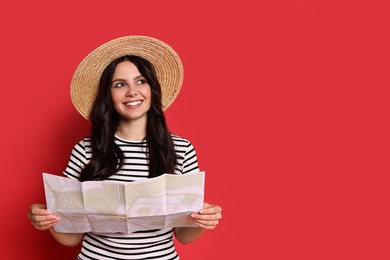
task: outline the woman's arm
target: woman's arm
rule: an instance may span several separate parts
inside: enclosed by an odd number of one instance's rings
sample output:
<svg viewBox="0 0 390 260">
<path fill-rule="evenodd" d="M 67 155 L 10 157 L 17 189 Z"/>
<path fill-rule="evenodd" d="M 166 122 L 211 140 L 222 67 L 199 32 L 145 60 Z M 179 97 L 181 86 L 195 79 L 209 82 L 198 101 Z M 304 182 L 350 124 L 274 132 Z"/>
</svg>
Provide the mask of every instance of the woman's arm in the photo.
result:
<svg viewBox="0 0 390 260">
<path fill-rule="evenodd" d="M 176 237 L 181 243 L 186 244 L 191 243 L 197 240 L 205 231 L 214 229 L 218 225 L 219 221 L 222 217 L 222 209 L 220 206 L 208 204 L 209 203 L 204 203 L 204 208 L 197 213 L 191 214 L 191 217 L 195 223 L 198 227 L 178 227 L 174 228 L 174 233 Z"/>
<path fill-rule="evenodd" d="M 55 239 L 61 244 L 67 246 L 73 247 L 78 245 L 82 241 L 84 234 L 82 233 L 59 233 L 54 230 L 53 226 L 60 221 L 59 217 L 51 213 L 46 209 L 46 205 L 42 204 L 32 204 L 30 208 L 28 215 L 32 225 L 39 230 L 49 230 Z"/>
<path fill-rule="evenodd" d="M 65 246 L 74 247 L 78 245 L 82 240 L 84 236 L 84 234 L 82 233 L 59 233 L 55 231 L 53 227 L 52 226 L 49 230 L 55 239 L 61 244 Z"/>
</svg>

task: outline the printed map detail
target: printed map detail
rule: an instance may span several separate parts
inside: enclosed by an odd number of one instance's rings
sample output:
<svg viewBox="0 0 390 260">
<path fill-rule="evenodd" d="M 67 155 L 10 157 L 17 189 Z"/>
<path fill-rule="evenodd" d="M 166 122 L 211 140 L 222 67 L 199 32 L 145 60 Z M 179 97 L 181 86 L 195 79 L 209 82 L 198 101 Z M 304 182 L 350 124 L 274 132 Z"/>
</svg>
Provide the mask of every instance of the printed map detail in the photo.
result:
<svg viewBox="0 0 390 260">
<path fill-rule="evenodd" d="M 173 227 L 196 226 L 189 217 L 191 213 L 196 212 L 203 208 L 204 196 L 204 172 L 196 172 L 181 175 L 165 174 L 155 178 L 130 182 L 108 181 L 91 181 L 81 182 L 77 180 L 45 173 L 43 175 L 47 209 L 61 218 L 60 222 L 54 226 L 56 232 L 71 233 L 84 233 L 88 232 L 101 233 L 122 233 L 127 234 L 135 231 Z"/>
</svg>

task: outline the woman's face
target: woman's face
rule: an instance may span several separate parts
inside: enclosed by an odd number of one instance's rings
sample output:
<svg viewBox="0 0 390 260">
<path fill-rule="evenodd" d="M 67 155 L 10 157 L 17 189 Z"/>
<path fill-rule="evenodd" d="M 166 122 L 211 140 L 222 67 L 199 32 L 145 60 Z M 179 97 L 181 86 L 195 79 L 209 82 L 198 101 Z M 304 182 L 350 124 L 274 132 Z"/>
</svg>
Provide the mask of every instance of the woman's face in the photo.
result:
<svg viewBox="0 0 390 260">
<path fill-rule="evenodd" d="M 147 113 L 151 106 L 151 89 L 146 79 L 140 73 L 137 67 L 131 61 L 125 61 L 118 64 L 114 73 L 111 85 L 111 94 L 114 107 L 121 117 L 121 120 L 142 120 L 146 125 L 147 117 Z"/>
</svg>

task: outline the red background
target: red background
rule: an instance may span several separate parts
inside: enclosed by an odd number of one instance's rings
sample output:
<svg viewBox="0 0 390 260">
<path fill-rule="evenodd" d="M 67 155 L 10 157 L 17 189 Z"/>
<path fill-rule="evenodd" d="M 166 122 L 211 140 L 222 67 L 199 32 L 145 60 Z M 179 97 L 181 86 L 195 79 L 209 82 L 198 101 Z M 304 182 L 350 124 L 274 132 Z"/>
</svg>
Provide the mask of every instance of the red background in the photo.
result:
<svg viewBox="0 0 390 260">
<path fill-rule="evenodd" d="M 61 174 L 67 163 L 72 146 L 89 132 L 89 124 L 75 111 L 69 96 L 70 80 L 79 62 L 92 50 L 106 41 L 125 35 L 149 35 L 169 43 L 181 55 L 185 68 L 184 86 L 177 100 L 166 113 L 171 130 L 191 140 L 197 150 L 201 168 L 207 172 L 206 187 L 206 200 L 223 206 L 223 219 L 217 229 L 206 234 L 197 243 L 177 248 L 184 259 L 389 259 L 389 108 L 389 9 L 385 1 L 347 1 L 331 0 L 207 1 L 186 1 L 4 1 L 0 4 L 2 81 L 1 108 L 1 171 L 3 178 L 1 192 L 2 258 L 17 259 L 75 259 L 79 248 L 67 248 L 56 243 L 49 233 L 35 230 L 27 220 L 29 204 L 45 202 L 41 172 Z"/>
</svg>

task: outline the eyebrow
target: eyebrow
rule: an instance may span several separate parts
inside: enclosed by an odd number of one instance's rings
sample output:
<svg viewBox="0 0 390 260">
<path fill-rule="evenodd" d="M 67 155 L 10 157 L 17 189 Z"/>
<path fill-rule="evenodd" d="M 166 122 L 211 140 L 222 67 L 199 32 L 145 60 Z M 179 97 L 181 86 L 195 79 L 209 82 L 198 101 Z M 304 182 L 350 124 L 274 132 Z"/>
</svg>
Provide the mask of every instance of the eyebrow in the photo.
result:
<svg viewBox="0 0 390 260">
<path fill-rule="evenodd" d="M 111 84 L 117 81 L 128 81 L 125 79 L 121 78 L 117 78 L 113 80 L 112 80 Z M 140 75 L 138 77 L 137 75 L 134 79 L 134 80 L 138 80 L 144 78 L 144 76 Z"/>
</svg>

